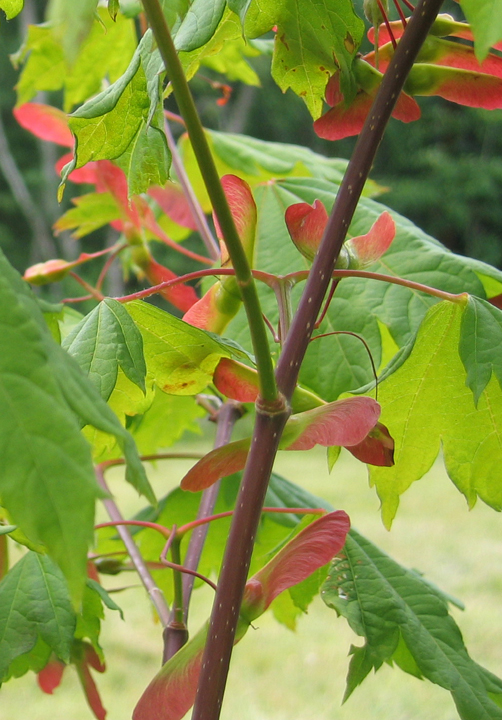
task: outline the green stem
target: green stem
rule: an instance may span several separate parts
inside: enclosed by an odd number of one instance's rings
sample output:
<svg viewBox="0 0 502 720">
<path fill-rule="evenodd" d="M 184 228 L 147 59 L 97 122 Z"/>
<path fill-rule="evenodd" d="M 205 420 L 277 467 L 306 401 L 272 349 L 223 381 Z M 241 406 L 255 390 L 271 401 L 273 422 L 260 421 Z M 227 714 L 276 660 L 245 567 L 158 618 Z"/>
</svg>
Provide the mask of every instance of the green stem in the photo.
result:
<svg viewBox="0 0 502 720">
<path fill-rule="evenodd" d="M 273 404 L 278 396 L 273 366 L 268 347 L 267 335 L 256 288 L 249 264 L 234 223 L 206 137 L 168 27 L 160 5 L 159 0 L 143 0 L 143 5 L 150 25 L 152 29 L 165 65 L 181 115 L 185 122 L 187 130 L 206 188 L 220 225 L 223 235 L 235 272 L 247 316 L 260 379 L 261 394 L 264 400 Z"/>
</svg>

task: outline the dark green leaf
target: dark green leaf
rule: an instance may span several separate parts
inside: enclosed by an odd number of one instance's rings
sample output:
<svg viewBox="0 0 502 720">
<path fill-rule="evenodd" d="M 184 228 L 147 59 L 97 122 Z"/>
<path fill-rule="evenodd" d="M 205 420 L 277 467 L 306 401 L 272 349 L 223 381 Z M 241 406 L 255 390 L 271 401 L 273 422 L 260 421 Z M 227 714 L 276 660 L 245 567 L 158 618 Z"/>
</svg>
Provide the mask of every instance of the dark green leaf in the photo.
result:
<svg viewBox="0 0 502 720">
<path fill-rule="evenodd" d="M 462 318 L 459 346 L 459 353 L 467 374 L 467 384 L 473 393 L 476 406 L 481 395 L 489 381 L 493 371 L 498 380 L 502 385 L 502 356 L 500 351 L 502 346 L 502 312 L 485 300 L 470 296 L 464 311 Z"/>
<path fill-rule="evenodd" d="M 93 309 L 71 332 L 63 342 L 63 346 L 76 361 L 105 401 L 109 398 L 115 386 L 119 365 L 129 379 L 145 392 L 146 365 L 143 355 L 143 344 L 141 334 L 123 305 L 108 297 Z"/>
<path fill-rule="evenodd" d="M 55 358 L 61 355 L 68 357 L 53 340 L 37 303 L 27 286 L 0 254 L 0 425 L 0 452 L 3 468 L 0 479 L 0 493 L 13 521 L 35 542 L 43 543 L 65 573 L 74 597 L 78 599 L 85 577 L 87 547 L 92 540 L 95 500 L 100 494 L 94 475 L 89 447 L 79 430 L 79 426 L 63 389 L 68 381 Z"/>
<path fill-rule="evenodd" d="M 74 162 L 65 168 L 63 175 L 63 184 L 72 169 L 81 167 L 91 160 L 106 159 L 115 160 L 125 171 L 128 179 L 129 195 L 145 192 L 151 184 L 165 184 L 168 174 L 170 156 L 164 134 L 160 91 L 162 63 L 159 53 L 154 48 L 153 34 L 149 29 L 144 35 L 125 73 L 114 83 L 74 112 L 70 118 L 70 127 L 77 139 Z"/>
<path fill-rule="evenodd" d="M 64 662 L 69 662 L 71 646 L 76 620 L 71 604 L 67 585 L 61 572 L 48 556 L 44 556 L 30 551 L 9 571 L 0 584 L 0 682 L 5 679 L 12 661 L 19 656 L 31 652 L 40 637 Z"/>
<path fill-rule="evenodd" d="M 301 487 L 291 482 L 275 473 L 272 473 L 264 504 L 266 507 L 289 508 L 323 508 L 330 512 L 333 509 L 329 503 L 322 499 L 313 495 Z M 301 521 L 303 516 L 280 513 L 270 513 L 267 517 L 272 521 L 290 527 L 295 527 Z"/>
<path fill-rule="evenodd" d="M 333 562 L 321 594 L 326 604 L 345 617 L 354 631 L 365 638 L 364 648 L 354 648 L 348 680 L 348 694 L 360 683 L 373 667 L 376 671 L 384 661 L 397 661 L 402 668 L 424 677 L 450 691 L 462 720 L 500 720 L 502 712 L 488 696 L 486 672 L 471 660 L 464 645 L 459 628 L 449 614 L 446 601 L 416 574 L 403 568 L 352 529 L 343 551 Z M 500 685 L 494 684 L 490 686 L 500 692 Z"/>
<path fill-rule="evenodd" d="M 174 41 L 177 50 L 188 52 L 195 50 L 203 46 L 211 40 L 222 18 L 226 4 L 226 0 L 194 0 L 190 6 L 175 36 Z"/>
<path fill-rule="evenodd" d="M 81 610 L 77 616 L 77 620 L 74 635 L 76 640 L 88 639 L 103 662 L 104 658 L 103 651 L 99 643 L 99 639 L 101 628 L 101 621 L 104 617 L 103 605 L 101 595 L 97 591 L 94 586 L 87 581 L 84 591 Z"/>
<path fill-rule="evenodd" d="M 124 614 L 122 609 L 117 605 L 103 586 L 94 580 L 88 578 L 87 585 L 97 593 L 101 599 L 104 605 L 109 609 L 113 610 L 118 611 L 122 620 L 124 620 Z"/>
<path fill-rule="evenodd" d="M 119 0 L 108 0 L 108 11 L 112 20 L 115 21 L 119 10 L 120 5 Z"/>
</svg>

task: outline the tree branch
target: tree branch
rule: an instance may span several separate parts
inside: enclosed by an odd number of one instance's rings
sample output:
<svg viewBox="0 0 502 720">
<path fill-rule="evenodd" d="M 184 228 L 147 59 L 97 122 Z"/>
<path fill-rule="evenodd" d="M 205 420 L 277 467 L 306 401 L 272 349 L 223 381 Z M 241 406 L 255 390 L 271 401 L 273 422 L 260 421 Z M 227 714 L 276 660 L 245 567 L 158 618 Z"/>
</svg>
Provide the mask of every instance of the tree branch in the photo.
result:
<svg viewBox="0 0 502 720">
<path fill-rule="evenodd" d="M 342 183 L 321 244 L 279 360 L 276 375 L 279 388 L 286 398 L 290 398 L 295 387 L 299 371 L 340 250 L 391 113 L 418 52 L 442 4 L 442 0 L 420 0 L 415 10 L 384 78 L 360 136 Z M 261 414 L 258 401 L 257 415 L 252 444 L 239 494 L 221 571 L 206 643 L 192 720 L 219 720 L 242 597 L 247 577 L 254 540 L 268 483 L 280 437 L 287 418 L 287 412 L 281 411 L 274 417 Z"/>
</svg>

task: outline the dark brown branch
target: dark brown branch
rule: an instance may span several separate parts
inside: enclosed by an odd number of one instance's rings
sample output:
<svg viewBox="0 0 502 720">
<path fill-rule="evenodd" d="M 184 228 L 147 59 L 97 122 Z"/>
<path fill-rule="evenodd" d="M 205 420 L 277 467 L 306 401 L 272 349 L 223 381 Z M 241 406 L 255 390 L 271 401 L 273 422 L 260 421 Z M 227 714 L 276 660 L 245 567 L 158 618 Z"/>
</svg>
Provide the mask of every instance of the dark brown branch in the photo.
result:
<svg viewBox="0 0 502 720">
<path fill-rule="evenodd" d="M 277 367 L 276 376 L 279 389 L 286 398 L 290 398 L 295 387 L 299 371 L 338 256 L 388 121 L 416 56 L 442 4 L 442 0 L 421 0 L 413 14 L 385 76 L 360 136 L 342 183 L 319 250 L 289 332 Z M 215 597 L 192 720 L 218 720 L 220 714 L 242 597 L 247 577 L 253 545 L 263 503 L 280 437 L 288 416 L 287 410 L 279 407 L 276 415 L 262 414 L 258 406 L 252 444 L 239 494 Z"/>
</svg>

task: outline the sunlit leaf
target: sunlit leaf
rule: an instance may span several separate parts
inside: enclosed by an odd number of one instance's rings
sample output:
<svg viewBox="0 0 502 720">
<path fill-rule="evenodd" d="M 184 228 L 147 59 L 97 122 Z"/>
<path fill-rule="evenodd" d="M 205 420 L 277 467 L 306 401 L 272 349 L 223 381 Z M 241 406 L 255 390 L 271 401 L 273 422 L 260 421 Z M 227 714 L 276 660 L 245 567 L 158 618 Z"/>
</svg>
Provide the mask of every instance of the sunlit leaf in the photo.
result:
<svg viewBox="0 0 502 720">
<path fill-rule="evenodd" d="M 193 395 L 205 389 L 212 380 L 213 373 L 221 357 L 228 357 L 231 353 L 222 345 L 202 331 L 147 303 L 136 301 L 127 304 L 127 309 L 143 336 L 144 350 L 149 375 L 161 389 L 170 393 L 184 395 Z"/>
<path fill-rule="evenodd" d="M 145 392 L 146 365 L 143 355 L 143 344 L 141 335 L 127 311 L 121 304 L 110 298 L 106 298 L 76 326 L 64 341 L 63 346 L 77 361 L 82 369 L 96 388 L 104 400 L 108 400 L 115 386 L 119 365 L 129 379 Z"/>
<path fill-rule="evenodd" d="M 272 0 L 265 6 L 254 0 L 247 9 L 244 26 L 247 37 L 257 37 L 277 27 L 272 66 L 272 75 L 284 93 L 290 86 L 295 93 L 304 99 L 315 120 L 321 114 L 324 91 L 328 78 L 341 67 L 343 92 L 351 99 L 355 92 L 355 85 L 351 72 L 351 64 L 362 38 L 363 28 L 362 21 L 356 16 L 352 3 L 345 0 L 330 0 L 326 2 L 297 2 L 292 4 L 284 0 Z M 309 22 L 302 22 L 305 17 L 309 17 Z"/>
<path fill-rule="evenodd" d="M 480 396 L 476 410 L 472 392 L 466 385 L 466 373 L 458 353 L 461 323 L 464 309 L 461 305 L 444 302 L 430 309 L 422 324 L 411 352 L 405 363 L 379 386 L 379 399 L 382 404 L 382 421 L 387 425 L 396 445 L 394 468 L 370 468 L 370 476 L 382 501 L 382 513 L 385 524 L 389 527 L 397 510 L 400 495 L 415 481 L 419 479 L 430 469 L 442 445 L 447 472 L 454 483 L 465 496 L 471 507 L 478 497 L 496 509 L 502 508 L 502 498 L 498 469 L 502 460 L 501 446 L 502 422 L 502 392 L 498 381 L 493 376 Z"/>
<path fill-rule="evenodd" d="M 24 0 L 2 0 L 0 3 L 0 9 L 4 11 L 6 16 L 7 20 L 9 20 L 13 18 L 20 13 L 23 8 L 24 4 Z"/>
</svg>

